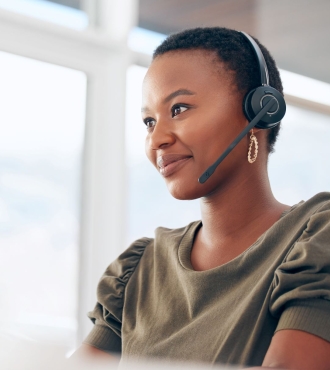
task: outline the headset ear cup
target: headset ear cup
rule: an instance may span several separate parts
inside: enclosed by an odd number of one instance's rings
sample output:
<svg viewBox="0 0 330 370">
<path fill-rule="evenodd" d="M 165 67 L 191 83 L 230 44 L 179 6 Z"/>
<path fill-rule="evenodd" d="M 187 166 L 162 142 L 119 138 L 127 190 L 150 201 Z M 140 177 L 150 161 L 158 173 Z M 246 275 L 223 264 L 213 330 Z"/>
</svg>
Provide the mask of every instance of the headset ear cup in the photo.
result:
<svg viewBox="0 0 330 370">
<path fill-rule="evenodd" d="M 252 90 L 248 93 L 244 99 L 244 112 L 247 118 L 251 121 L 265 105 L 270 99 L 274 99 L 276 102 L 270 111 L 257 123 L 255 127 L 263 129 L 269 129 L 275 127 L 281 120 L 284 116 L 286 111 L 286 106 L 285 101 L 281 93 L 275 89 L 267 85 L 264 85 Z"/>
<path fill-rule="evenodd" d="M 247 119 L 251 122 L 255 115 L 251 106 L 251 100 L 252 96 L 256 89 L 252 89 L 254 90 L 250 90 L 245 96 L 243 102 L 243 110 L 245 115 Z"/>
</svg>

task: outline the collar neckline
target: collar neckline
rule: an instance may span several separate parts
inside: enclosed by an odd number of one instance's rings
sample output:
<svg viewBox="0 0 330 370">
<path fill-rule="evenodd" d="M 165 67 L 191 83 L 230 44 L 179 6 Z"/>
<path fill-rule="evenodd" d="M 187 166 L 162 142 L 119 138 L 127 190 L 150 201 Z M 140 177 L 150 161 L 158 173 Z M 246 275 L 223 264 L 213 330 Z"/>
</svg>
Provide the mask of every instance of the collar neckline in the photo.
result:
<svg viewBox="0 0 330 370">
<path fill-rule="evenodd" d="M 194 270 L 191 263 L 191 252 L 193 244 L 193 241 L 198 231 L 202 225 L 202 220 L 191 222 L 188 226 L 188 228 L 181 241 L 178 248 L 178 256 L 179 262 L 184 269 L 191 271 L 195 273 L 205 273 L 219 269 L 225 269 L 235 261 L 240 259 L 252 248 L 260 242 L 269 231 L 271 229 L 288 214 L 305 202 L 303 200 L 298 203 L 285 210 L 277 221 L 258 238 L 255 242 L 239 255 L 227 263 L 207 270 L 199 271 Z"/>
</svg>

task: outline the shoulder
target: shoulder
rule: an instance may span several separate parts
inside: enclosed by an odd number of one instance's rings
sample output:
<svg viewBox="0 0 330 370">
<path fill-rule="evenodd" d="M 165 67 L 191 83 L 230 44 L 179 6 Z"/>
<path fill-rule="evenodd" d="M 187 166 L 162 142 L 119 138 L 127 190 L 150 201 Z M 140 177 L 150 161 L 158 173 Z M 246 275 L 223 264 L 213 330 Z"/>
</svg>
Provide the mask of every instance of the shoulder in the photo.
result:
<svg viewBox="0 0 330 370">
<path fill-rule="evenodd" d="M 101 279 L 99 286 L 99 289 L 102 288 L 102 281 L 108 283 L 107 281 L 109 277 L 115 277 L 118 283 L 122 285 L 126 285 L 131 276 L 134 272 L 136 267 L 139 263 L 144 253 L 146 248 L 153 243 L 153 238 L 143 237 L 132 242 L 128 248 L 118 256 L 118 258 L 111 263 L 107 268 Z"/>
<path fill-rule="evenodd" d="M 153 264 L 155 256 L 161 258 L 163 254 L 178 247 L 184 236 L 189 239 L 193 237 L 193 231 L 200 221 L 194 221 L 183 227 L 179 228 L 175 228 L 157 227 L 155 230 L 155 234 L 154 238 L 144 237 L 138 239 L 131 243 L 129 247 L 124 252 L 120 254 L 118 258 L 109 265 L 104 274 L 103 278 L 111 277 L 115 276 L 118 281 L 125 286 L 142 260 L 144 264 Z"/>
<path fill-rule="evenodd" d="M 156 228 L 154 232 L 154 238 L 145 238 L 139 239 L 132 244 L 124 254 L 125 261 L 125 265 L 127 265 L 127 255 L 131 255 L 134 250 L 134 258 L 135 260 L 138 253 L 139 257 L 139 261 L 134 269 L 134 277 L 132 273 L 132 268 L 129 275 L 133 277 L 129 279 L 131 285 L 142 277 L 145 282 L 152 278 L 152 271 L 157 271 L 159 274 L 161 269 L 168 269 L 177 265 L 178 261 L 178 252 L 180 248 L 191 245 L 195 231 L 201 221 L 193 221 L 187 225 L 179 228 L 169 228 L 161 226 Z M 137 250 L 137 245 L 140 245 L 141 241 L 144 245 L 144 247 Z"/>
<path fill-rule="evenodd" d="M 297 211 L 310 213 L 311 214 L 316 213 L 323 210 L 330 210 L 330 192 L 320 192 L 312 197 L 306 201 L 302 201 L 296 205 L 291 208 L 296 209 L 297 209 Z"/>
<path fill-rule="evenodd" d="M 292 244 L 282 263 L 276 268 L 273 284 L 273 289 L 270 301 L 270 311 L 274 316 L 281 317 L 277 330 L 290 329 L 305 331 L 330 341 L 330 324 L 328 320 L 330 309 L 330 193 L 319 193 L 307 201 L 300 204 L 292 211 L 290 216 L 298 220 L 300 215 L 305 217 L 304 226 L 301 233 L 297 234 L 297 238 L 292 238 Z"/>
<path fill-rule="evenodd" d="M 178 257 L 179 249 L 190 248 L 197 228 L 201 223 L 200 219 L 199 221 L 194 221 L 183 227 L 170 229 L 171 228 L 159 227 L 155 230 L 155 236 L 153 248 L 153 251 L 148 251 L 148 256 L 152 259 L 152 263 L 163 264 L 164 262 L 176 264 L 178 261 Z"/>
<path fill-rule="evenodd" d="M 310 235 L 314 233 L 321 233 L 319 232 L 327 233 L 330 239 L 330 193 L 324 192 L 325 193 L 320 193 L 316 195 L 306 202 L 306 205 L 311 205 L 311 210 L 313 211 L 310 216 L 305 232 Z"/>
<path fill-rule="evenodd" d="M 162 244 L 171 245 L 175 245 L 179 244 L 184 237 L 193 237 L 195 229 L 199 225 L 201 221 L 199 219 L 198 221 L 194 221 L 183 227 L 170 229 L 172 228 L 159 227 L 155 229 L 155 244 L 157 244 L 161 242 Z"/>
<path fill-rule="evenodd" d="M 330 218 L 329 214 L 330 210 L 330 192 L 323 192 L 315 195 L 309 199 L 305 201 L 301 201 L 293 206 L 284 214 L 279 223 L 279 227 L 278 231 L 281 233 L 285 231 L 291 235 L 295 234 L 297 238 L 303 233 L 311 222 L 316 219 L 323 222 L 330 224 Z"/>
<path fill-rule="evenodd" d="M 281 264 L 277 269 L 275 273 L 275 288 L 272 295 L 282 304 L 287 300 L 307 299 L 320 298 L 330 300 L 330 197 L 330 193 L 319 193 L 307 201 L 301 204 L 293 211 L 291 216 L 297 214 L 295 217 L 300 214 L 305 215 L 305 221 L 303 229 L 292 245 Z"/>
<path fill-rule="evenodd" d="M 303 221 L 303 229 L 300 237 L 297 241 L 303 241 L 301 240 L 309 241 L 312 235 L 320 234 L 330 236 L 330 192 L 323 192 L 317 194 L 305 202 L 301 202 L 297 205 L 293 207 L 294 209 L 290 212 L 292 216 L 287 219 L 291 218 L 291 223 L 299 224 L 299 221 Z"/>
<path fill-rule="evenodd" d="M 307 212 L 308 216 L 304 229 L 300 236 L 294 244 L 286 257 L 285 262 L 291 262 L 290 267 L 295 266 L 296 263 L 303 263 L 307 265 L 315 264 L 315 273 L 322 265 L 329 275 L 330 271 L 330 199 L 330 193 L 323 192 L 316 195 L 307 201 L 301 206 L 303 211 Z"/>
<path fill-rule="evenodd" d="M 321 249 L 324 253 L 330 253 L 330 246 L 328 241 L 330 240 L 330 192 L 324 192 L 317 194 L 305 202 L 303 201 L 292 207 L 291 211 L 289 213 L 283 220 L 287 228 L 294 231 L 299 231 L 294 239 L 294 242 L 289 250 L 284 262 L 296 259 L 298 251 L 303 258 L 315 258 L 317 249 Z"/>
</svg>

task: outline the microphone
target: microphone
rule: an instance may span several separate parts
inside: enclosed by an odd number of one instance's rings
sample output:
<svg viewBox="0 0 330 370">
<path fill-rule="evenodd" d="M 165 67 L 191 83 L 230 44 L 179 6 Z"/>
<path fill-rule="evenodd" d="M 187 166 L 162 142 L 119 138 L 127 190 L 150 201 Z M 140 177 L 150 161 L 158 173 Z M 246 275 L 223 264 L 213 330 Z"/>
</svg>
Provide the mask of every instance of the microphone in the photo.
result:
<svg viewBox="0 0 330 370">
<path fill-rule="evenodd" d="M 199 177 L 198 182 L 202 184 L 206 182 L 214 172 L 217 167 L 225 158 L 235 147 L 253 127 L 270 111 L 274 104 L 278 104 L 277 100 L 273 96 L 262 109 L 258 113 L 254 118 L 242 131 L 234 140 L 214 163 Z"/>
</svg>

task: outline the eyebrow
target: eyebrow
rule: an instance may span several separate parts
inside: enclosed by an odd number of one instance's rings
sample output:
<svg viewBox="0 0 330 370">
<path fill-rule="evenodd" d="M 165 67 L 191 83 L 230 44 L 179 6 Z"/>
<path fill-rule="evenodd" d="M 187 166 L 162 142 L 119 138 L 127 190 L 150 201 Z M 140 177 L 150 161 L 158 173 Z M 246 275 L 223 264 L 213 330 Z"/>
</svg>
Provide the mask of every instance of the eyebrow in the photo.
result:
<svg viewBox="0 0 330 370">
<path fill-rule="evenodd" d="M 185 95 L 190 95 L 188 96 L 195 95 L 196 93 L 190 90 L 186 89 L 178 89 L 170 94 L 164 99 L 162 103 L 164 104 L 168 102 L 172 99 L 178 96 Z M 146 112 L 150 110 L 146 107 L 142 107 L 141 112 Z"/>
</svg>

